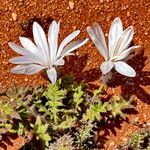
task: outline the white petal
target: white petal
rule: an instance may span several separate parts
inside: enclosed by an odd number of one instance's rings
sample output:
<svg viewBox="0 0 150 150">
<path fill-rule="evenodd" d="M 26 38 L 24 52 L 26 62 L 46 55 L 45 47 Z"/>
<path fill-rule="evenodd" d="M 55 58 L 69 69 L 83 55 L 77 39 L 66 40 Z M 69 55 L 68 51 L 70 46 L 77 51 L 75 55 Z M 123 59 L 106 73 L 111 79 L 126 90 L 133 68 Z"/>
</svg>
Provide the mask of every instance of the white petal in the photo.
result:
<svg viewBox="0 0 150 150">
<path fill-rule="evenodd" d="M 23 37 L 19 37 L 21 43 L 24 48 L 29 51 L 35 54 L 39 54 L 40 52 L 33 42 L 27 38 Z"/>
<path fill-rule="evenodd" d="M 102 44 L 100 40 L 99 42 L 99 38 L 98 38 L 96 33 L 95 32 L 92 28 L 93 27 L 87 27 L 87 31 L 90 37 L 97 48 L 102 56 L 103 56 L 106 61 L 108 60 L 108 52 L 106 48 L 105 50 L 105 48 Z"/>
<path fill-rule="evenodd" d="M 62 51 L 66 45 L 70 42 L 72 41 L 70 40 L 73 40 L 80 32 L 80 30 L 76 30 L 78 31 L 75 31 L 69 35 L 62 41 L 60 45 L 57 53 L 57 57 L 59 57 Z"/>
<path fill-rule="evenodd" d="M 45 59 L 48 61 L 49 59 L 49 50 L 47 41 L 45 33 L 41 26 L 36 22 L 34 22 L 33 25 L 33 32 L 34 40 L 39 49 L 41 50 L 44 58 Z"/>
<path fill-rule="evenodd" d="M 58 37 L 60 25 L 60 23 L 59 21 L 57 25 L 56 21 L 53 21 L 50 26 L 49 28 L 48 35 L 48 40 L 50 48 L 50 57 L 52 62 L 54 62 L 56 58 L 57 51 L 58 45 Z"/>
<path fill-rule="evenodd" d="M 16 52 L 20 54 L 30 58 L 39 62 L 40 62 L 42 61 L 38 58 L 36 57 L 38 56 L 33 53 L 27 50 L 20 46 L 15 44 L 16 43 L 10 42 L 8 44 L 10 48 L 11 48 Z"/>
<path fill-rule="evenodd" d="M 44 67 L 40 65 L 34 64 L 30 64 L 32 65 L 28 65 L 26 68 L 25 73 L 27 75 L 31 75 L 37 73 L 45 68 L 46 67 Z"/>
<path fill-rule="evenodd" d="M 129 48 L 124 50 L 115 60 L 115 61 L 122 60 L 128 57 L 132 51 L 133 49 L 138 48 L 141 46 L 133 46 Z"/>
<path fill-rule="evenodd" d="M 121 54 L 123 51 L 123 50 L 128 48 L 133 38 L 134 31 L 133 26 L 128 27 L 126 30 L 124 30 L 116 45 L 115 49 L 114 56 L 117 55 Z"/>
<path fill-rule="evenodd" d="M 54 64 L 54 65 L 59 66 L 61 66 L 65 64 L 65 63 L 64 59 L 60 58 L 62 59 L 58 59 Z"/>
<path fill-rule="evenodd" d="M 18 65 L 10 70 L 12 71 L 10 72 L 17 74 L 24 74 L 27 66 L 25 65 Z"/>
<path fill-rule="evenodd" d="M 70 43 L 65 47 L 60 55 L 63 57 L 68 55 L 70 53 L 82 46 L 88 41 L 88 37 L 87 39 L 75 41 Z"/>
<path fill-rule="evenodd" d="M 93 25 L 93 28 L 99 40 L 100 43 L 101 41 L 101 43 L 106 50 L 107 48 L 106 43 L 103 31 L 102 30 L 98 23 L 95 22 Z"/>
<path fill-rule="evenodd" d="M 13 64 L 26 64 L 35 63 L 35 60 L 29 58 L 24 56 L 18 56 L 20 57 L 16 57 L 9 59 L 9 62 Z"/>
<path fill-rule="evenodd" d="M 50 68 L 52 69 L 48 69 L 47 72 L 46 70 L 48 77 L 52 83 L 55 83 L 57 79 L 57 73 L 55 68 Z"/>
<path fill-rule="evenodd" d="M 123 61 L 119 61 L 114 63 L 116 71 L 123 75 L 130 77 L 135 77 L 136 75 L 136 73 L 134 69 L 130 66 L 124 62 Z"/>
<path fill-rule="evenodd" d="M 106 61 L 102 63 L 100 67 L 101 70 L 103 74 L 106 74 L 113 68 L 114 64 L 113 62 L 106 62 Z"/>
<path fill-rule="evenodd" d="M 116 42 L 120 37 L 123 31 L 123 27 L 121 19 L 118 17 L 114 19 L 111 25 L 109 32 L 109 54 L 110 58 L 114 56 L 114 50 L 116 49 L 112 49 L 112 48 Z"/>
<path fill-rule="evenodd" d="M 41 63 L 46 64 L 47 64 L 47 60 L 46 60 L 42 57 L 43 55 L 42 50 L 37 47 L 32 41 L 27 38 L 23 37 L 21 37 L 19 38 L 22 45 L 25 49 L 33 53 L 37 56 L 37 59 L 38 57 L 40 61 L 41 59 Z"/>
</svg>

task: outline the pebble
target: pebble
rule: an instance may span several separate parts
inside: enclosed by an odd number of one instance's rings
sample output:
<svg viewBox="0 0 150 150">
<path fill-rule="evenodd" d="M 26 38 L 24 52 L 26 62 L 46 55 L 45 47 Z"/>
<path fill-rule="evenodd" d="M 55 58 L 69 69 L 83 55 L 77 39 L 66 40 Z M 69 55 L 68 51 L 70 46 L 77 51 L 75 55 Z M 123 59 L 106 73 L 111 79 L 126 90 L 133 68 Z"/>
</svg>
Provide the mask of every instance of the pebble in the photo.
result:
<svg viewBox="0 0 150 150">
<path fill-rule="evenodd" d="M 110 146 L 114 146 L 115 144 L 115 142 L 112 142 L 108 145 Z"/>
<path fill-rule="evenodd" d="M 108 37 L 108 33 L 105 33 L 105 37 Z"/>
<path fill-rule="evenodd" d="M 13 21 L 16 21 L 17 19 L 17 14 L 16 13 L 12 13 L 12 17 Z"/>
<path fill-rule="evenodd" d="M 127 142 L 128 138 L 123 138 L 122 140 L 123 142 Z"/>
<path fill-rule="evenodd" d="M 145 125 L 150 126 L 150 122 Z"/>
<path fill-rule="evenodd" d="M 25 80 L 26 83 L 28 80 L 28 78 L 23 79 Z"/>
<path fill-rule="evenodd" d="M 103 3 L 104 1 L 105 0 L 100 0 L 100 3 Z"/>
<path fill-rule="evenodd" d="M 73 10 L 74 8 L 74 2 L 73 1 L 69 1 L 69 8 Z"/>
<path fill-rule="evenodd" d="M 130 12 L 128 10 L 127 12 L 127 17 L 131 16 L 130 15 Z"/>
<path fill-rule="evenodd" d="M 134 121 L 137 122 L 139 121 L 139 117 L 135 117 Z"/>
<path fill-rule="evenodd" d="M 73 26 L 73 28 L 75 31 L 77 27 L 75 26 Z"/>
<path fill-rule="evenodd" d="M 147 35 L 148 35 L 148 32 L 145 31 L 144 34 Z"/>
</svg>

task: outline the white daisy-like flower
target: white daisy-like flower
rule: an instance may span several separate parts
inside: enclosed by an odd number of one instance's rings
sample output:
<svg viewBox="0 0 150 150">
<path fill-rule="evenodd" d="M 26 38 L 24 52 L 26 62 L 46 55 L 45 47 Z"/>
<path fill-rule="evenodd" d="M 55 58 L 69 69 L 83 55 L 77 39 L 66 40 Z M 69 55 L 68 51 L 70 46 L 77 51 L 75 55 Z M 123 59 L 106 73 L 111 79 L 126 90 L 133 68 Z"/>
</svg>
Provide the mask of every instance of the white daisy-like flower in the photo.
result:
<svg viewBox="0 0 150 150">
<path fill-rule="evenodd" d="M 116 17 L 118 18 L 115 18 L 111 25 L 109 32 L 108 41 L 108 49 L 107 47 L 105 39 L 104 34 L 101 28 L 98 24 L 99 23 L 94 23 L 92 27 L 87 27 L 87 31 L 90 37 L 100 53 L 104 58 L 106 60 L 101 64 L 100 68 L 102 72 L 103 75 L 109 74 L 113 67 L 116 71 L 123 75 L 130 77 L 135 77 L 136 75 L 136 73 L 134 69 L 125 62 L 125 61 L 133 51 L 133 49 L 137 48 L 140 46 L 135 46 L 129 47 L 133 38 L 134 32 L 133 26 L 129 26 L 127 29 L 123 30 L 123 26 L 120 18 Z"/>
<path fill-rule="evenodd" d="M 9 61 L 14 64 L 19 64 L 11 70 L 12 73 L 21 74 L 31 75 L 37 73 L 42 70 L 45 69 L 47 74 L 49 78 L 52 83 L 55 83 L 57 79 L 57 73 L 55 67 L 64 65 L 65 62 L 63 58 L 69 55 L 73 55 L 73 51 L 82 46 L 88 41 L 88 39 L 73 41 L 75 42 L 71 42 L 80 32 L 80 30 L 75 31 L 66 37 L 61 43 L 59 47 L 58 46 L 58 37 L 60 25 L 60 22 L 53 21 L 50 26 L 48 32 L 48 41 L 47 39 L 44 31 L 40 25 L 36 22 L 33 23 L 33 35 L 35 43 L 35 44 L 30 40 L 28 38 L 22 37 L 19 38 L 21 43 L 23 47 L 19 46 L 12 42 L 8 43 L 11 48 L 16 52 L 22 55 L 18 57 L 12 58 Z"/>
</svg>

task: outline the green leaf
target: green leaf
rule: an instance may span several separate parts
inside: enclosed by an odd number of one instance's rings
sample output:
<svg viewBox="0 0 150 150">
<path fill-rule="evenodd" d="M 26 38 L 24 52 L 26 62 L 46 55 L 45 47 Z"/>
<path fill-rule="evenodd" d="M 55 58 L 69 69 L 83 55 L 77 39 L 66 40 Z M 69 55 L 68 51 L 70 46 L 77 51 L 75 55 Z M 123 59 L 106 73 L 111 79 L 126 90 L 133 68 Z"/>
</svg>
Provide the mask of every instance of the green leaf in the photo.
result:
<svg viewBox="0 0 150 150">
<path fill-rule="evenodd" d="M 82 90 L 82 85 L 80 85 L 74 89 L 73 98 L 74 103 L 75 101 L 76 107 L 76 108 L 81 109 L 79 107 L 79 103 L 80 105 L 83 101 L 83 96 L 84 92 Z"/>
<path fill-rule="evenodd" d="M 107 112 L 106 108 L 108 104 L 108 102 L 103 103 L 100 101 L 96 102 L 93 102 L 95 103 L 91 104 L 89 108 L 87 108 L 86 112 L 83 116 L 83 122 L 90 121 L 88 122 L 93 122 L 97 120 L 100 121 L 101 119 L 101 113 L 103 113 Z"/>
</svg>

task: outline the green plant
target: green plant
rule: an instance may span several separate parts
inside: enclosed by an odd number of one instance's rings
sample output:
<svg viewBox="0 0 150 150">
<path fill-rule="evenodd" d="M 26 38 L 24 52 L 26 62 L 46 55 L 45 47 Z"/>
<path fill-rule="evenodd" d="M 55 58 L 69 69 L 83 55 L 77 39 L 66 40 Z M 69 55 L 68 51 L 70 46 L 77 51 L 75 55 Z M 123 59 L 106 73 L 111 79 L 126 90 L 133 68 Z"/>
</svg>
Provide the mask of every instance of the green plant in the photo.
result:
<svg viewBox="0 0 150 150">
<path fill-rule="evenodd" d="M 129 136 L 127 143 L 125 143 L 125 144 L 121 146 L 121 145 L 118 146 L 118 150 L 124 150 L 125 147 L 127 150 L 149 150 L 150 148 L 150 129 L 148 128 L 149 129 L 144 129 L 144 130 L 133 133 Z"/>
<path fill-rule="evenodd" d="M 73 143 L 74 139 L 69 135 L 65 134 L 67 135 L 64 135 L 61 137 L 54 143 L 49 146 L 49 150 L 72 150 L 76 149 L 73 147 Z"/>
<path fill-rule="evenodd" d="M 59 80 L 54 84 L 50 84 L 47 86 L 40 86 L 33 88 L 28 87 L 24 88 L 14 88 L 13 92 L 8 91 L 4 94 L 7 101 L 0 105 L 3 105 L 2 110 L 5 112 L 1 117 L 5 118 L 6 120 L 0 123 L 8 123 L 2 128 L 5 128 L 5 133 L 10 132 L 12 128 L 15 134 L 16 133 L 23 136 L 32 131 L 33 137 L 34 137 L 41 142 L 42 148 L 40 149 L 48 149 L 53 147 L 53 149 L 65 149 L 69 148 L 72 149 L 76 148 L 81 149 L 96 148 L 97 137 L 98 125 L 101 121 L 105 121 L 106 124 L 108 120 L 111 120 L 117 117 L 125 118 L 124 109 L 133 107 L 130 100 L 128 101 L 121 97 L 116 101 L 115 97 L 106 101 L 101 98 L 105 90 L 103 86 L 89 94 L 88 95 L 86 91 L 87 87 L 84 83 L 78 83 L 73 80 L 73 77 L 66 76 Z M 12 117 L 12 121 L 8 122 L 7 116 Z M 18 114 L 18 118 L 13 115 L 11 114 Z M 9 99 L 12 103 L 6 103 Z M 67 141 L 63 139 L 68 139 L 68 144 Z M 66 145 L 70 145 L 67 148 Z"/>
<path fill-rule="evenodd" d="M 51 138 L 47 131 L 48 129 L 48 124 L 43 124 L 41 118 L 38 116 L 37 116 L 35 124 L 31 124 L 29 125 L 33 128 L 33 132 L 36 136 L 36 138 L 41 140 L 42 144 L 43 146 L 44 144 L 44 147 L 49 145 L 49 141 L 51 141 Z"/>
</svg>

